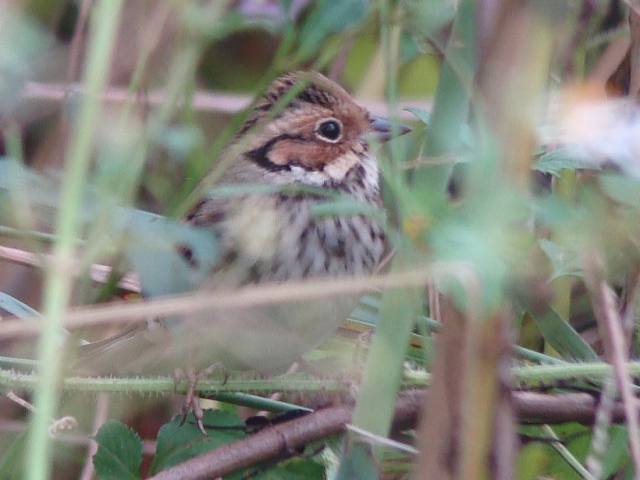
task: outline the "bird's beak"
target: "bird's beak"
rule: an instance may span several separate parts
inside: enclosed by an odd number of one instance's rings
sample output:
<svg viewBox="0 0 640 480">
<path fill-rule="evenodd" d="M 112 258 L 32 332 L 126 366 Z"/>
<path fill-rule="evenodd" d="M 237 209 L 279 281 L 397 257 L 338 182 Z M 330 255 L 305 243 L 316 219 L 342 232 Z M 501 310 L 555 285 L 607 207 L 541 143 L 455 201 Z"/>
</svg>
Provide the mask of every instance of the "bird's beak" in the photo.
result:
<svg viewBox="0 0 640 480">
<path fill-rule="evenodd" d="M 371 128 L 373 136 L 378 142 L 383 143 L 397 136 L 400 136 L 411 132 L 411 128 L 402 124 L 396 124 L 395 126 L 386 118 L 372 115 L 370 118 Z"/>
</svg>

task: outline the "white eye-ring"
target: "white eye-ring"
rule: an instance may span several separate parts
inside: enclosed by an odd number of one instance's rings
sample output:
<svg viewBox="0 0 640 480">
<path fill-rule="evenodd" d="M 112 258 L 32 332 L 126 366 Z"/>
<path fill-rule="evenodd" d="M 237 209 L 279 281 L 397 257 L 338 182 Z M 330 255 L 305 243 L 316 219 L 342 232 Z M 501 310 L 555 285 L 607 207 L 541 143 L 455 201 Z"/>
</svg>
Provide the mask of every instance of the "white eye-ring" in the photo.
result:
<svg viewBox="0 0 640 480">
<path fill-rule="evenodd" d="M 330 117 L 319 120 L 316 124 L 314 131 L 316 135 L 322 140 L 331 143 L 336 143 L 340 141 L 342 137 L 343 129 L 342 123 L 338 118 Z"/>
</svg>

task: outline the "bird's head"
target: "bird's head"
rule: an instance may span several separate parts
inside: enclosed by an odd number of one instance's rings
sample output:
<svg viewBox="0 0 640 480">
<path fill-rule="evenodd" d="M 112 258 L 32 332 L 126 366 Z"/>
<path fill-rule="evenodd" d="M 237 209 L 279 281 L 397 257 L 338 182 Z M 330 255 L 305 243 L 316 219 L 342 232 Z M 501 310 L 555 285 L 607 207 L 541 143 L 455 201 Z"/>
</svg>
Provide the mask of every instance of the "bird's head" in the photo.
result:
<svg viewBox="0 0 640 480">
<path fill-rule="evenodd" d="M 360 176 L 370 176 L 369 180 L 377 185 L 377 167 L 374 159 L 369 152 L 369 143 L 373 137 L 386 142 L 391 136 L 391 127 L 388 121 L 379 117 L 374 117 L 340 86 L 322 75 L 314 72 L 293 72 L 280 77 L 273 82 L 265 95 L 257 104 L 238 136 L 239 154 L 242 158 L 260 169 L 270 178 L 279 179 L 284 183 L 296 182 L 323 187 L 332 187 L 346 181 L 357 170 Z M 402 126 L 398 133 L 405 133 L 409 130 Z"/>
</svg>

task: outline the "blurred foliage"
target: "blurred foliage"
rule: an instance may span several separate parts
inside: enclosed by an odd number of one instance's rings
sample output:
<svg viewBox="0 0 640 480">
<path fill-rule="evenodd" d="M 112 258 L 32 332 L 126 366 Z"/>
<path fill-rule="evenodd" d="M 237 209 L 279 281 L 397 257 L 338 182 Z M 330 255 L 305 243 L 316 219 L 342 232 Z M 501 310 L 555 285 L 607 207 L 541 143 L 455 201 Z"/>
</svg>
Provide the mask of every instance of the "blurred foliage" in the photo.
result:
<svg viewBox="0 0 640 480">
<path fill-rule="evenodd" d="M 153 296 L 190 291 L 202 283 L 218 256 L 214 235 L 171 220 L 204 190 L 221 196 L 239 193 L 200 182 L 219 173 L 221 152 L 246 117 L 246 110 L 198 105 L 197 94 L 206 87 L 220 103 L 229 94 L 258 94 L 281 71 L 312 68 L 329 73 L 371 105 L 386 96 L 396 116 L 411 117 L 394 104 L 410 97 L 413 133 L 379 150 L 385 190 L 386 230 L 400 260 L 398 270 L 448 265 L 455 271 L 437 284 L 461 310 L 471 308 L 482 332 L 500 310 L 514 312 L 515 361 L 522 366 L 602 361 L 603 348 L 584 282 L 584 263 L 596 252 L 605 265 L 604 274 L 622 300 L 630 298 L 629 281 L 640 269 L 640 183 L 632 166 L 613 158 L 587 158 L 576 146 L 540 142 L 536 132 L 539 118 L 528 110 L 545 109 L 549 89 L 564 86 L 571 96 L 593 100 L 578 87 L 616 36 L 601 40 L 615 28 L 618 36 L 627 34 L 623 15 L 612 10 L 615 2 L 541 2 L 519 26 L 540 35 L 529 45 L 516 35 L 491 44 L 504 64 L 486 62 L 487 48 L 449 40 L 475 38 L 474 2 L 443 0 L 370 1 L 366 0 L 167 2 L 165 14 L 152 1 L 130 0 L 126 5 L 114 57 L 121 71 L 111 71 L 112 85 L 128 87 L 134 97 L 144 99 L 163 86 L 162 100 L 142 107 L 131 102 L 107 102 L 96 132 L 91 167 L 79 199 L 79 284 L 73 302 L 78 305 L 121 298 L 116 281 L 129 269 L 138 273 L 145 294 Z M 79 95 L 64 90 L 58 99 L 31 98 L 25 93 L 36 81 L 52 86 L 64 81 L 80 2 L 25 0 L 0 9 L 0 144 L 0 243 L 41 254 L 56 240 L 52 219 L 60 203 L 61 163 L 66 143 L 78 132 Z M 368 294 L 353 313 L 347 337 L 330 341 L 308 358 L 321 362 L 338 356 L 342 363 L 378 350 L 353 337 L 381 326 L 382 366 L 364 380 L 371 394 L 359 406 L 370 411 L 356 418 L 372 430 L 387 428 L 391 413 L 379 408 L 385 397 L 394 398 L 401 376 L 431 368 L 435 357 L 433 332 L 443 329 L 427 301 L 409 292 L 393 291 L 382 298 Z M 191 421 L 155 419 L 150 432 L 110 420 L 97 433 L 98 452 L 93 460 L 98 478 L 140 478 L 144 473 L 141 436 L 157 438 L 157 450 L 148 472 L 154 473 L 248 435 L 231 399 L 222 410 L 206 410 L 205 420 L 212 435 L 203 438 Z M 388 446 L 374 455 L 363 443 L 345 441 L 344 446 L 326 445 L 292 460 L 256 468 L 253 478 L 323 478 L 325 470 L 340 478 L 373 478 L 382 470 L 391 478 L 403 478 L 415 459 Z M 523 445 L 518 455 L 516 479 L 585 478 L 584 466 L 593 441 L 593 427 L 566 423 L 555 427 L 519 426 Z M 3 262 L 0 274 L 0 310 L 19 319 L 36 316 L 27 290 L 37 281 L 25 281 Z M 625 424 L 608 427 L 607 454 L 602 460 L 602 478 L 632 478 Z M 21 478 L 25 436 L 0 433 L 0 478 Z M 382 214 L 340 197 L 328 199 L 315 211 L 315 215 Z M 610 139 L 587 129 L 588 144 L 607 152 L 624 150 L 620 138 L 637 138 L 636 118 L 631 115 L 629 133 Z M 542 93 L 508 70 L 523 59 L 544 73 Z M 568 374 L 561 382 L 542 385 L 553 394 L 583 389 L 600 391 L 603 381 L 577 381 Z M 81 452 L 55 443 L 61 479 L 84 461 Z M 114 266 L 111 288 L 98 291 L 86 274 L 93 262 Z M 17 346 L 7 343 L 2 364 L 24 369 Z M 190 249 L 198 267 L 188 268 L 179 250 Z M 401 320 L 411 327 L 409 350 L 400 331 Z M 527 160 L 523 172 L 516 168 L 518 153 Z M 519 60 L 508 56 L 511 48 L 522 47 Z M 492 412 L 491 405 L 478 404 L 478 412 Z M 589 17 L 578 8 L 592 3 Z M 477 87 L 470 76 L 480 70 Z"/>
</svg>

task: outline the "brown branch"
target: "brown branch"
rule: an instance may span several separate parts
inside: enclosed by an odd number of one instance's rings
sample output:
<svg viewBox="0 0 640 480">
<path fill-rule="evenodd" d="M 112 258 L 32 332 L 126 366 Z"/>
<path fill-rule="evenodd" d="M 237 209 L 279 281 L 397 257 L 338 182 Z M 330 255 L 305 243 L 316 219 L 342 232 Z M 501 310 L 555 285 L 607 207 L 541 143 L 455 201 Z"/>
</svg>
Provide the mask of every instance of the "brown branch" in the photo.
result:
<svg viewBox="0 0 640 480">
<path fill-rule="evenodd" d="M 640 421 L 637 408 L 637 401 L 631 388 L 633 384 L 629 373 L 625 367 L 629 352 L 624 336 L 622 320 L 617 308 L 615 295 L 604 278 L 602 257 L 593 251 L 584 261 L 585 281 L 589 290 L 593 308 L 598 324 L 598 328 L 604 343 L 606 357 L 613 367 L 616 384 L 622 398 L 625 409 L 628 428 L 629 445 L 636 474 L 640 473 L 640 440 L 639 425 Z"/>
<path fill-rule="evenodd" d="M 310 442 L 336 434 L 344 430 L 346 424 L 350 422 L 354 405 L 341 405 L 320 410 L 299 419 L 292 420 L 263 430 L 243 440 L 226 445 L 161 472 L 149 479 L 152 480 L 188 480 L 220 477 L 241 468 L 284 455 L 288 455 L 296 449 Z M 394 419 L 394 426 L 402 429 L 414 424 L 421 405 L 422 393 L 417 390 L 403 393 L 397 404 Z"/>
<path fill-rule="evenodd" d="M 267 428 L 245 439 L 224 446 L 163 471 L 148 480 L 192 480 L 206 478 L 216 478 L 267 460 L 288 457 L 297 449 L 309 443 L 344 431 L 346 426 L 351 420 L 353 405 L 342 405 L 322 409 L 306 416 Z M 553 395 L 530 392 L 513 392 L 513 407 L 521 422 L 550 424 L 572 422 L 591 424 L 594 420 L 598 401 L 591 395 L 584 393 Z M 427 393 L 422 390 L 410 390 L 401 393 L 396 406 L 393 425 L 395 431 L 414 428 Z M 623 404 L 617 402 L 613 411 L 613 420 L 622 421 L 625 417 Z"/>
<path fill-rule="evenodd" d="M 637 98 L 640 94 L 640 6 L 639 1 L 635 0 L 629 2 L 629 17 L 630 37 L 631 41 L 630 48 L 630 66 L 629 89 L 629 95 Z"/>
<path fill-rule="evenodd" d="M 192 104 L 193 108 L 198 111 L 205 111 L 234 114 L 248 107 L 252 100 L 252 96 L 215 91 L 198 91 L 193 95 Z M 28 82 L 22 92 L 22 98 L 28 100 L 35 100 L 64 101 L 69 93 L 82 94 L 82 84 L 72 83 L 67 86 L 63 84 Z M 139 102 L 140 98 L 129 92 L 127 88 L 111 87 L 105 91 L 102 100 L 112 103 Z M 405 120 L 415 120 L 415 116 L 403 109 L 409 107 L 417 107 L 426 110 L 431 110 L 431 102 L 420 99 L 405 99 L 398 102 L 397 109 L 398 116 Z M 361 100 L 362 105 L 375 115 L 389 115 L 388 105 L 383 101 Z M 145 104 L 154 106 L 164 104 L 166 100 L 163 90 L 152 90 L 145 95 Z"/>
</svg>

